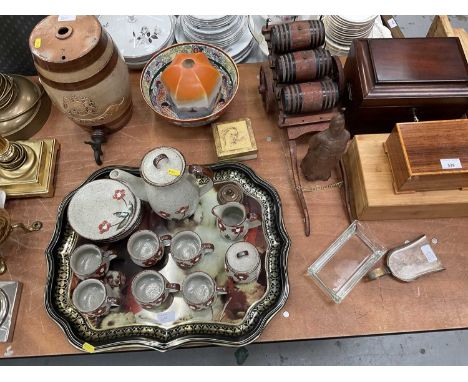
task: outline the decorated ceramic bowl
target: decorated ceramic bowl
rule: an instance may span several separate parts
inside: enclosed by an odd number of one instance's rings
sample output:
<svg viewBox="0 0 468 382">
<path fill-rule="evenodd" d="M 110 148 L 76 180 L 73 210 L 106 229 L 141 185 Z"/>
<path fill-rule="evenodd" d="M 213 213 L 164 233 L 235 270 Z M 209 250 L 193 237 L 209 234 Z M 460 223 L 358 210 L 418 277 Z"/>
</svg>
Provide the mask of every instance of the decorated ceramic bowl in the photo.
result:
<svg viewBox="0 0 468 382">
<path fill-rule="evenodd" d="M 237 92 L 239 84 L 239 75 L 237 67 L 235 63 L 229 55 L 217 47 L 201 43 L 183 43 L 171 46 L 155 54 L 143 69 L 140 81 L 141 92 L 147 104 L 159 115 L 168 121 L 180 126 L 185 126 L 190 127 L 207 125 L 217 119 L 226 109 L 231 102 Z M 178 53 L 183 53 L 190 54 L 200 52 L 204 53 L 213 66 L 218 70 L 221 76 L 221 86 L 220 95 L 212 113 L 202 117 L 191 118 L 181 114 L 173 107 L 166 89 L 161 80 L 162 73 L 173 60 Z"/>
</svg>

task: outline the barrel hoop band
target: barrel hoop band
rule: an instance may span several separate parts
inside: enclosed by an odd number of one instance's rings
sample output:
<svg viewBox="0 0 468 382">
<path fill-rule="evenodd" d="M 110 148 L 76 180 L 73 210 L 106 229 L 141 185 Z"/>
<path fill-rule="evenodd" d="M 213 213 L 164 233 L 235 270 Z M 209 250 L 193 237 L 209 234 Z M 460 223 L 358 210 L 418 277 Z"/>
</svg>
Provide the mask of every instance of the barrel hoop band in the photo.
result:
<svg viewBox="0 0 468 382">
<path fill-rule="evenodd" d="M 109 61 L 105 67 L 100 71 L 94 75 L 84 80 L 78 82 L 70 83 L 61 83 L 50 80 L 39 74 L 39 76 L 42 82 L 55 89 L 60 90 L 68 91 L 69 90 L 74 90 L 76 91 L 86 89 L 95 85 L 99 83 L 105 79 L 113 71 L 117 64 L 119 57 L 118 53 L 117 48 L 115 48 Z"/>
</svg>

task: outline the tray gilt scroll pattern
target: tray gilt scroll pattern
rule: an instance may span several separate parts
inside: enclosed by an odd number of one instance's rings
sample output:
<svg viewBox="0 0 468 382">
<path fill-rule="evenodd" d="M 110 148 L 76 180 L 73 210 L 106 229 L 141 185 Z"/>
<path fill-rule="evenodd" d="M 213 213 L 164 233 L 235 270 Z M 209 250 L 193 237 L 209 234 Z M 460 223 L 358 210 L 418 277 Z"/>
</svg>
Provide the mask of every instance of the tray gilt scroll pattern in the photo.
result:
<svg viewBox="0 0 468 382">
<path fill-rule="evenodd" d="M 250 307 L 242 322 L 238 325 L 212 322 L 192 322 L 167 328 L 137 324 L 107 329 L 94 329 L 88 324 L 87 319 L 76 310 L 69 298 L 71 271 L 69 265 L 69 257 L 78 237 L 66 220 L 65 211 L 73 194 L 68 195 L 59 208 L 57 227 L 53 238 L 46 253 L 48 259 L 49 273 L 46 291 L 46 306 L 49 314 L 63 329 L 74 346 L 81 348 L 84 342 L 92 344 L 97 351 L 128 347 L 143 346 L 161 350 L 168 350 L 188 342 L 199 343 L 210 343 L 234 346 L 246 345 L 256 339 L 270 319 L 285 303 L 289 290 L 287 278 L 287 256 L 291 243 L 283 225 L 280 201 L 277 192 L 244 165 L 227 163 L 211 165 L 214 175 L 214 182 L 234 181 L 238 183 L 246 193 L 258 200 L 262 207 L 264 232 L 268 243 L 266 266 L 268 282 L 267 289 L 262 299 Z M 105 176 L 116 167 L 108 167 L 95 172 L 85 183 Z M 138 170 L 133 167 L 124 169 L 138 176 Z"/>
</svg>

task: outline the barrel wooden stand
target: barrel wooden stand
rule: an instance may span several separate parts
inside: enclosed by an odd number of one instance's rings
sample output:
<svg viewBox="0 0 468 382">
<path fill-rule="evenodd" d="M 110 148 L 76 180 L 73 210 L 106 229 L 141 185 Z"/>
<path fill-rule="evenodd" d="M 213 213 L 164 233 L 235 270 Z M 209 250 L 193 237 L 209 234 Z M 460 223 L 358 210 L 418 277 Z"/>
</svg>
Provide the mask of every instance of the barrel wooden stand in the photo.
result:
<svg viewBox="0 0 468 382">
<path fill-rule="evenodd" d="M 289 149 L 294 186 L 303 215 L 305 235 L 310 236 L 310 223 L 307 205 L 303 194 L 299 172 L 296 140 L 304 135 L 326 130 L 331 120 L 339 111 L 339 96 L 343 94 L 344 84 L 344 74 L 342 64 L 338 57 L 329 55 L 324 49 L 318 48 L 324 41 L 324 35 L 316 23 L 309 24 L 302 22 L 289 23 L 297 26 L 290 29 L 291 33 L 287 33 L 287 28 L 283 26 L 276 28 L 274 37 L 272 31 L 272 26 L 267 25 L 262 28 L 262 32 L 268 44 L 270 54 L 268 63 L 262 64 L 259 75 L 259 89 L 266 111 L 271 114 L 278 114 L 277 124 L 279 128 L 285 129 L 288 137 Z M 294 114 L 286 113 L 281 100 L 281 95 L 290 90 L 289 86 L 303 87 L 304 83 L 299 86 L 298 82 L 316 80 L 324 76 L 328 77 L 327 83 L 333 81 L 339 92 L 332 91 L 334 97 L 338 98 L 331 103 L 337 105 L 329 110 L 326 106 L 326 100 L 323 104 L 322 91 L 318 84 L 304 86 L 310 90 L 309 94 L 311 101 L 306 107 L 294 107 L 289 103 L 287 109 L 318 110 Z M 316 35 L 311 37 L 303 33 L 308 24 Z M 291 36 L 291 41 L 279 41 L 279 34 L 283 36 Z M 317 47 L 316 51 L 309 50 Z M 296 51 L 303 48 L 305 51 Z M 288 79 L 288 83 L 282 82 Z"/>
</svg>

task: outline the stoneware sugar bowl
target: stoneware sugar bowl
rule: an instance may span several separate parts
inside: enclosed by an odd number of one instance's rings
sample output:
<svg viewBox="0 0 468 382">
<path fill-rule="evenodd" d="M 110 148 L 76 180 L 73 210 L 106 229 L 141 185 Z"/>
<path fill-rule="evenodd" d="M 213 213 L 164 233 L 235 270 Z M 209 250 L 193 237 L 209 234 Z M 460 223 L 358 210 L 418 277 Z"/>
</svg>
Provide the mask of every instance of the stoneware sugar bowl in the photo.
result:
<svg viewBox="0 0 468 382">
<path fill-rule="evenodd" d="M 261 263 L 259 254 L 255 246 L 247 242 L 237 242 L 229 247 L 226 253 L 225 260 L 225 269 L 229 277 L 231 277 L 236 283 L 250 283 L 256 281 L 259 275 L 261 268 Z"/>
<path fill-rule="evenodd" d="M 199 165 L 186 165 L 185 159 L 179 151 L 170 147 L 159 147 L 146 154 L 140 166 L 141 178 L 132 175 L 120 169 L 113 170 L 110 174 L 110 178 L 121 181 L 128 185 L 138 198 L 148 202 L 155 213 L 165 219 L 180 220 L 190 217 L 195 211 L 201 197 L 213 187 L 210 170 Z M 202 186 L 197 185 L 197 177 L 206 176 L 209 181 Z"/>
</svg>

